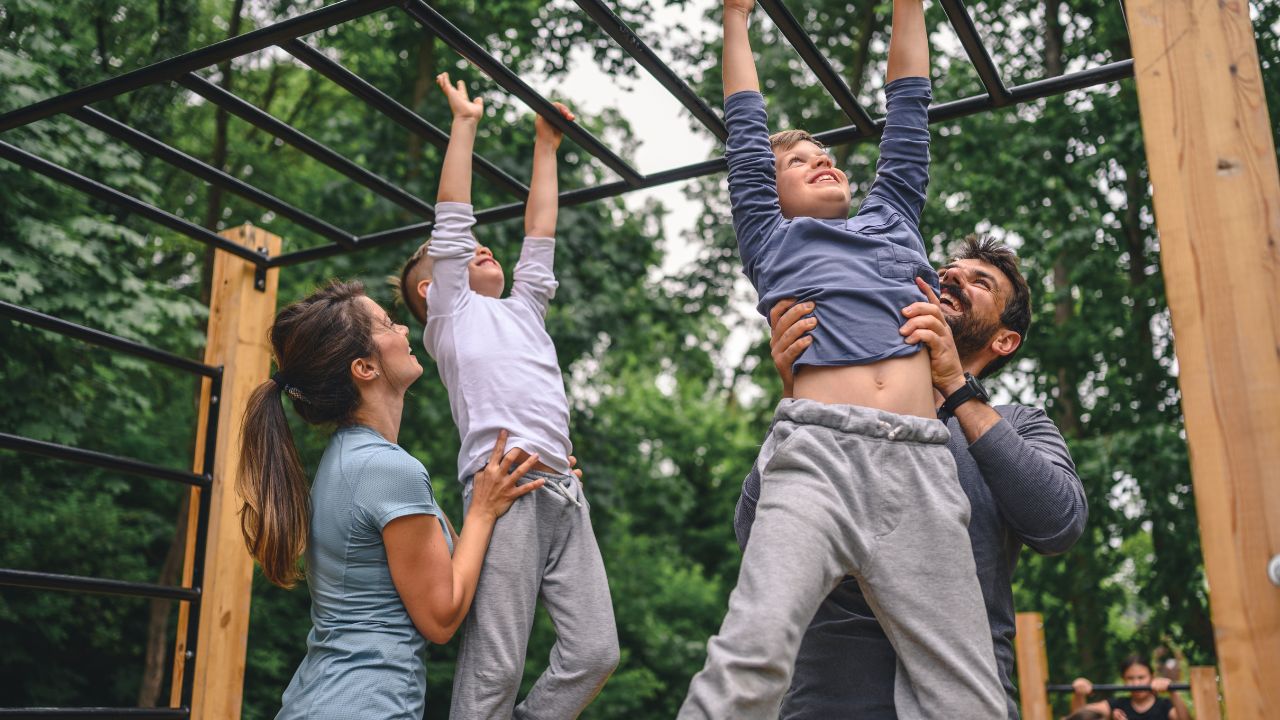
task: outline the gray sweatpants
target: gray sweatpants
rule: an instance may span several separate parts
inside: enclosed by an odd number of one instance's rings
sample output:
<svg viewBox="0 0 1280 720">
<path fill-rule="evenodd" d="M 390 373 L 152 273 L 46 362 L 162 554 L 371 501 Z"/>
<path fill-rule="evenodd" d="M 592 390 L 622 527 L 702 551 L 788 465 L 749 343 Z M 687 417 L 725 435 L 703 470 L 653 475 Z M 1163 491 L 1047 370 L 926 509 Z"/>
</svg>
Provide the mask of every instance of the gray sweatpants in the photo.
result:
<svg viewBox="0 0 1280 720">
<path fill-rule="evenodd" d="M 801 637 L 820 604 L 845 574 L 855 576 L 898 655 L 894 700 L 900 717 L 988 720 L 1005 717 L 1005 697 L 998 679 L 987 619 L 967 531 L 970 505 L 958 482 L 954 461 L 947 447 L 948 432 L 942 422 L 859 407 L 786 399 L 779 405 L 775 426 L 761 452 L 762 481 L 756 517 L 721 631 L 710 640 L 705 668 L 694 677 L 678 718 L 721 720 L 777 719 L 782 698 L 789 685 Z"/>
<path fill-rule="evenodd" d="M 520 484 L 539 477 L 547 479 L 544 488 L 519 498 L 495 525 L 463 636 L 454 681 L 450 717 L 456 720 L 473 719 L 570 720 L 577 717 L 599 692 L 619 661 L 619 649 L 611 598 L 604 567 L 590 520 L 589 507 L 577 477 L 529 471 Z M 523 676 L 528 639 L 533 625 L 536 601 L 540 596 L 558 633 L 549 664 L 522 702 L 515 705 Z M 470 506 L 471 478 L 464 487 L 464 503 Z"/>
</svg>

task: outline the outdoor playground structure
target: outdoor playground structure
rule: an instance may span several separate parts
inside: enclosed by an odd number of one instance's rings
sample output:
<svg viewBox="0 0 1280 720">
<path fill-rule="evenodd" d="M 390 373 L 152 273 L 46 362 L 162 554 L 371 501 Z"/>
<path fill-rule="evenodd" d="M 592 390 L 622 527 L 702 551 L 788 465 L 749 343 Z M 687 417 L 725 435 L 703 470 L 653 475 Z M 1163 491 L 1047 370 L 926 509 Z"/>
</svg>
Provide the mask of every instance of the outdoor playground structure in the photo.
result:
<svg viewBox="0 0 1280 720">
<path fill-rule="evenodd" d="M 250 391 L 268 377 L 270 358 L 265 332 L 275 310 L 279 268 L 425 236 L 431 225 L 431 206 L 196 74 L 196 70 L 276 45 L 402 126 L 443 147 L 448 135 L 326 56 L 300 37 L 375 12 L 397 6 L 615 172 L 621 180 L 562 194 L 561 205 L 581 204 L 638 189 L 724 171 L 720 157 L 644 176 L 581 126 L 562 119 L 549 102 L 422 0 L 347 0 L 1 116 L 0 133 L 62 112 L 331 240 L 323 246 L 283 254 L 281 238 L 248 225 L 217 234 L 0 140 L 0 157 L 142 216 L 217 249 L 207 351 L 201 364 L 8 304 L 0 309 L 8 317 L 204 376 L 195 470 L 184 474 L 140 462 L 0 433 L 0 446 L 185 483 L 193 494 L 183 587 L 166 587 L 12 570 L 0 571 L 0 584 L 69 591 L 117 593 L 182 600 L 170 710 L 111 710 L 109 714 L 154 717 L 229 717 L 239 715 L 252 562 L 243 549 L 236 513 L 239 503 L 229 481 L 237 464 L 239 420 Z M 941 2 L 987 92 L 933 106 L 929 120 L 939 122 L 1134 76 L 1137 82 L 1178 355 L 1182 393 L 1226 708 L 1233 718 L 1263 717 L 1264 708 L 1280 705 L 1280 479 L 1280 404 L 1280 325 L 1245 326 L 1241 307 L 1276 308 L 1280 186 L 1247 4 L 1199 4 L 1186 0 L 1132 0 L 1126 5 L 1135 58 L 1015 87 L 1005 87 L 962 2 Z M 422 222 L 358 237 L 88 107 L 93 103 L 172 80 L 422 218 Z M 780 1 L 760 2 L 851 122 L 816 136 L 834 146 L 874 138 L 883 125 L 868 114 Z M 718 138 L 726 136 L 722 121 L 602 1 L 578 0 L 577 4 Z M 513 196 L 512 202 L 477 212 L 481 223 L 519 217 L 528 188 L 489 162 L 476 158 L 476 172 Z M 1036 720 L 1046 711 L 1023 705 L 1026 717 Z"/>
</svg>

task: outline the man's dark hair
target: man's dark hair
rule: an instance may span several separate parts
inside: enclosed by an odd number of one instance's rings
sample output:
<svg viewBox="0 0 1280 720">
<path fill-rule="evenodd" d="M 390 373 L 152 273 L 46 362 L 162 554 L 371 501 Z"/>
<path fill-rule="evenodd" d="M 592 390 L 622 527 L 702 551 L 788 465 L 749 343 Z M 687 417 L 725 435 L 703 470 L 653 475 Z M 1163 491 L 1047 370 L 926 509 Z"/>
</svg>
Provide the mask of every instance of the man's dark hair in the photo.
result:
<svg viewBox="0 0 1280 720">
<path fill-rule="evenodd" d="M 960 249 L 953 254 L 953 260 L 977 260 L 994 266 L 1004 274 L 1012 287 L 1012 295 L 1005 299 L 1005 305 L 1000 317 L 1000 322 L 1003 327 L 1018 333 L 1025 343 L 1031 322 L 1031 310 L 1029 286 L 1018 268 L 1018 257 L 1011 249 L 990 235 L 967 235 Z M 981 377 L 986 377 L 1001 369 L 1016 353 L 1015 349 L 1014 353 L 994 359 L 980 373 Z"/>
</svg>

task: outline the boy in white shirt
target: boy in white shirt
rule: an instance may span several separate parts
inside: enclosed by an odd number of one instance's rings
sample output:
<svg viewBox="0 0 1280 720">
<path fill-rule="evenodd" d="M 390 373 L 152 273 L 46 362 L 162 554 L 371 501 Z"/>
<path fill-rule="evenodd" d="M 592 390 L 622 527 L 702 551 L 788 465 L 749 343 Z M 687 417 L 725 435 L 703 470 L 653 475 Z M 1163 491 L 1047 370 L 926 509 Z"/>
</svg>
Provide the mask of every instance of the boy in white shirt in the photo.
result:
<svg viewBox="0 0 1280 720">
<path fill-rule="evenodd" d="M 526 479 L 546 478 L 544 489 L 521 498 L 496 524 L 465 630 L 455 676 L 450 718 L 521 718 L 555 720 L 577 717 L 598 693 L 618 662 L 619 649 L 608 583 L 580 482 L 571 472 L 568 405 L 555 348 L 545 328 L 545 312 L 557 286 L 553 271 L 558 196 L 555 158 L 562 134 L 543 118 L 537 117 L 532 179 L 525 217 L 525 238 L 509 298 L 501 298 L 505 280 L 501 264 L 472 236 L 471 165 L 476 128 L 484 110 L 480 99 L 470 100 L 463 82 L 451 85 L 447 73 L 437 76 L 454 116 L 442 171 L 432 238 L 409 259 L 400 275 L 400 291 L 413 315 L 425 325 L 424 346 L 437 363 L 461 438 L 458 466 L 465 504 L 470 504 L 471 477 L 482 468 L 500 429 L 509 430 L 508 448 L 518 448 L 539 459 Z M 536 601 L 540 596 L 558 632 L 550 663 L 523 701 L 516 706 Z M 558 103 L 559 112 L 572 121 L 573 113 Z"/>
</svg>

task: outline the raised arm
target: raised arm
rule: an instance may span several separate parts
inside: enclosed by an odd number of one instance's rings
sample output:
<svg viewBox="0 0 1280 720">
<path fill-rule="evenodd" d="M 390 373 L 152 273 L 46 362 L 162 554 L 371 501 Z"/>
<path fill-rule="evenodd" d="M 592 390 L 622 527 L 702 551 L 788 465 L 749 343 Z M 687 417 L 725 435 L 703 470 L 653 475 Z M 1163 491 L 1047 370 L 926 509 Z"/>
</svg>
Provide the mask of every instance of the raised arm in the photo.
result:
<svg viewBox="0 0 1280 720">
<path fill-rule="evenodd" d="M 886 84 L 903 77 L 929 77 L 929 54 L 927 32 L 924 15 L 923 0 L 894 0 Z"/>
<path fill-rule="evenodd" d="M 726 0 L 724 4 L 723 21 L 723 47 L 722 68 L 723 92 L 726 99 L 737 92 L 746 91 L 759 92 L 760 88 L 748 34 L 748 20 L 756 0 Z"/>
<path fill-rule="evenodd" d="M 451 84 L 448 73 L 440 73 L 435 80 L 447 97 L 453 116 L 449 142 L 446 150 L 436 202 L 450 202 L 471 203 L 472 159 L 478 123 L 483 114 L 482 98 L 470 99 L 464 81 L 459 80 L 455 86 Z"/>
<path fill-rule="evenodd" d="M 925 202 L 929 171 L 929 136 L 927 111 L 931 100 L 928 42 L 922 0 L 894 0 L 886 89 L 886 122 L 880 145 L 880 154 L 876 178 L 859 212 L 859 216 L 872 214 L 867 220 L 868 224 L 881 224 L 890 212 L 896 212 L 917 229 Z M 917 249 L 924 254 L 922 239 Z"/>
<path fill-rule="evenodd" d="M 435 79 L 448 100 L 453 117 L 449 142 L 445 154 L 437 196 L 436 214 L 428 254 L 433 263 L 431 284 L 427 288 L 426 301 L 429 315 L 440 316 L 450 314 L 462 305 L 470 290 L 468 265 L 474 256 L 476 244 L 470 230 L 475 221 L 471 201 L 471 179 L 472 157 L 477 127 L 484 110 L 481 99 L 470 100 L 463 80 L 451 85 L 448 73 L 442 73 Z"/>
<path fill-rule="evenodd" d="M 558 285 L 554 275 L 555 236 L 558 211 L 557 153 L 563 134 L 545 118 L 538 116 L 535 120 L 535 142 L 532 174 L 525 216 L 525 235 L 520 258 L 514 269 L 511 296 L 527 304 L 543 317 Z M 576 118 L 569 108 L 558 102 L 553 104 L 565 119 L 572 121 Z"/>
</svg>

